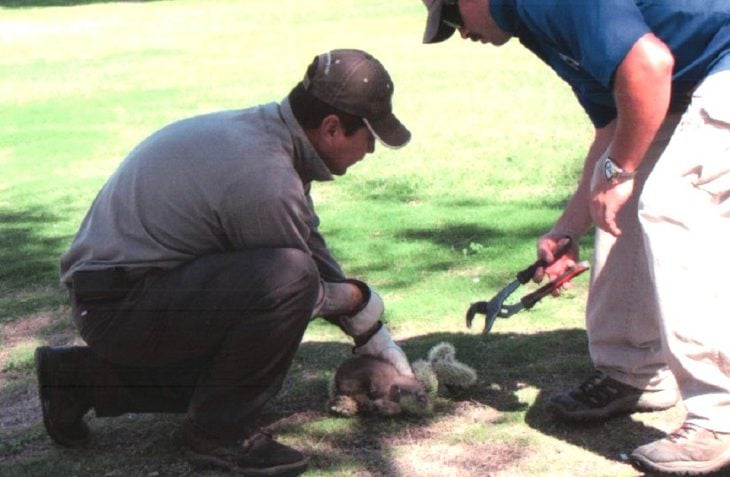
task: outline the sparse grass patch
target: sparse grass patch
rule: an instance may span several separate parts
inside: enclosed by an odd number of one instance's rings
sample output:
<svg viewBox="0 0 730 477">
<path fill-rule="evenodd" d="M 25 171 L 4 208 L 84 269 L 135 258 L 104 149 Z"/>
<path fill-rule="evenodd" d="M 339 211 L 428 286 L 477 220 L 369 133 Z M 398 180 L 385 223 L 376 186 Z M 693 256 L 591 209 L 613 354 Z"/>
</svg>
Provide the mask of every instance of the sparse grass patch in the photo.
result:
<svg viewBox="0 0 730 477">
<path fill-rule="evenodd" d="M 15 372 L 28 371 L 32 369 L 34 365 L 34 353 L 36 348 L 42 344 L 41 341 L 35 338 L 31 338 L 18 344 L 17 344 L 8 350 L 4 350 L 3 354 L 5 355 L 2 361 L 2 371 L 6 372 L 11 371 Z"/>
</svg>

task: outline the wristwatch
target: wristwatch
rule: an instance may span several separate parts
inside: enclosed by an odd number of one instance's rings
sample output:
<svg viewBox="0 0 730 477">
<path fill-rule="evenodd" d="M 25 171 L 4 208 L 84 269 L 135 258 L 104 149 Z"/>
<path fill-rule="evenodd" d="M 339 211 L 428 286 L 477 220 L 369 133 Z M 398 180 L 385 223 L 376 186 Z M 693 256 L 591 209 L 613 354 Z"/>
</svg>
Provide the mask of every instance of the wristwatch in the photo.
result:
<svg viewBox="0 0 730 477">
<path fill-rule="evenodd" d="M 603 166 L 604 176 L 609 183 L 613 184 L 625 181 L 631 179 L 636 175 L 636 171 L 628 172 L 625 171 L 613 161 L 611 157 L 606 157 Z"/>
</svg>

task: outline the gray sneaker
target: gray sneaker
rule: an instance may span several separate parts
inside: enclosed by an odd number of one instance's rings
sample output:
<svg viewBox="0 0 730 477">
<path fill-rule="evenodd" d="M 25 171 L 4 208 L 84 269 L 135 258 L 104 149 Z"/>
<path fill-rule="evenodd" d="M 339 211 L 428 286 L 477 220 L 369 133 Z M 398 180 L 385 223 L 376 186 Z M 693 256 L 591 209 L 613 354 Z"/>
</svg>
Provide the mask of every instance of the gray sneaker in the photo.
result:
<svg viewBox="0 0 730 477">
<path fill-rule="evenodd" d="M 677 475 L 698 475 L 714 473 L 730 465 L 730 434 L 719 433 L 685 422 L 679 429 L 662 439 L 639 447 L 631 453 L 630 458 L 633 465 L 643 472 L 656 472 Z"/>
<path fill-rule="evenodd" d="M 262 431 L 258 431 L 242 441 L 231 441 L 212 439 L 198 435 L 187 428 L 185 436 L 185 453 L 192 464 L 199 466 L 212 466 L 242 473 L 247 476 L 296 476 L 305 471 L 308 465 L 308 458 L 298 451 L 275 441 L 269 434 Z"/>
<path fill-rule="evenodd" d="M 552 397 L 549 401 L 549 406 L 564 420 L 603 420 L 616 415 L 635 412 L 646 412 L 657 411 L 671 408 L 679 401 L 678 391 L 644 391 L 611 378 L 601 371 L 596 371 L 590 378 L 575 388 Z"/>
</svg>

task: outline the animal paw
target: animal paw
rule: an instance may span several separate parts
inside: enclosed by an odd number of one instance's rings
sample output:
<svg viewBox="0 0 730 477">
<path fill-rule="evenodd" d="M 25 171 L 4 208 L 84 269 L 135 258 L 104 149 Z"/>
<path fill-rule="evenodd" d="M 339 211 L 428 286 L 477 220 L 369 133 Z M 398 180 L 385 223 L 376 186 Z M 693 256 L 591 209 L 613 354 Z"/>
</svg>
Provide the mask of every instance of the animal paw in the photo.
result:
<svg viewBox="0 0 730 477">
<path fill-rule="evenodd" d="M 354 417 L 358 412 L 358 405 L 356 401 L 349 396 L 341 395 L 337 395 L 328 401 L 327 410 L 332 413 L 338 415 L 345 417 Z"/>
</svg>

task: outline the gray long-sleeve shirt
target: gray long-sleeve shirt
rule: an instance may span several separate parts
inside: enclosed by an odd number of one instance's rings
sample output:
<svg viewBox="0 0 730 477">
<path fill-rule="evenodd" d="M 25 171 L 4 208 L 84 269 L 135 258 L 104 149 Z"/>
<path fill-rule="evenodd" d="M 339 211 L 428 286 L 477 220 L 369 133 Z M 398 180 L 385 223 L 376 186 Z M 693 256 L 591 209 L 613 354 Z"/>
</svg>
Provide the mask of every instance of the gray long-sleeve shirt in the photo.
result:
<svg viewBox="0 0 730 477">
<path fill-rule="evenodd" d="M 280 104 L 272 103 L 243 110 L 217 112 L 185 119 L 162 128 L 140 143 L 126 158 L 100 191 L 83 221 L 70 249 L 61 257 L 61 280 L 68 283 L 73 271 L 121 267 L 129 269 L 172 268 L 206 254 L 257 248 L 290 247 L 311 253 L 324 279 L 336 282 L 345 278 L 318 231 L 319 221 L 309 192 L 312 180 L 326 181 L 334 179 L 294 117 L 287 99 Z"/>
</svg>

